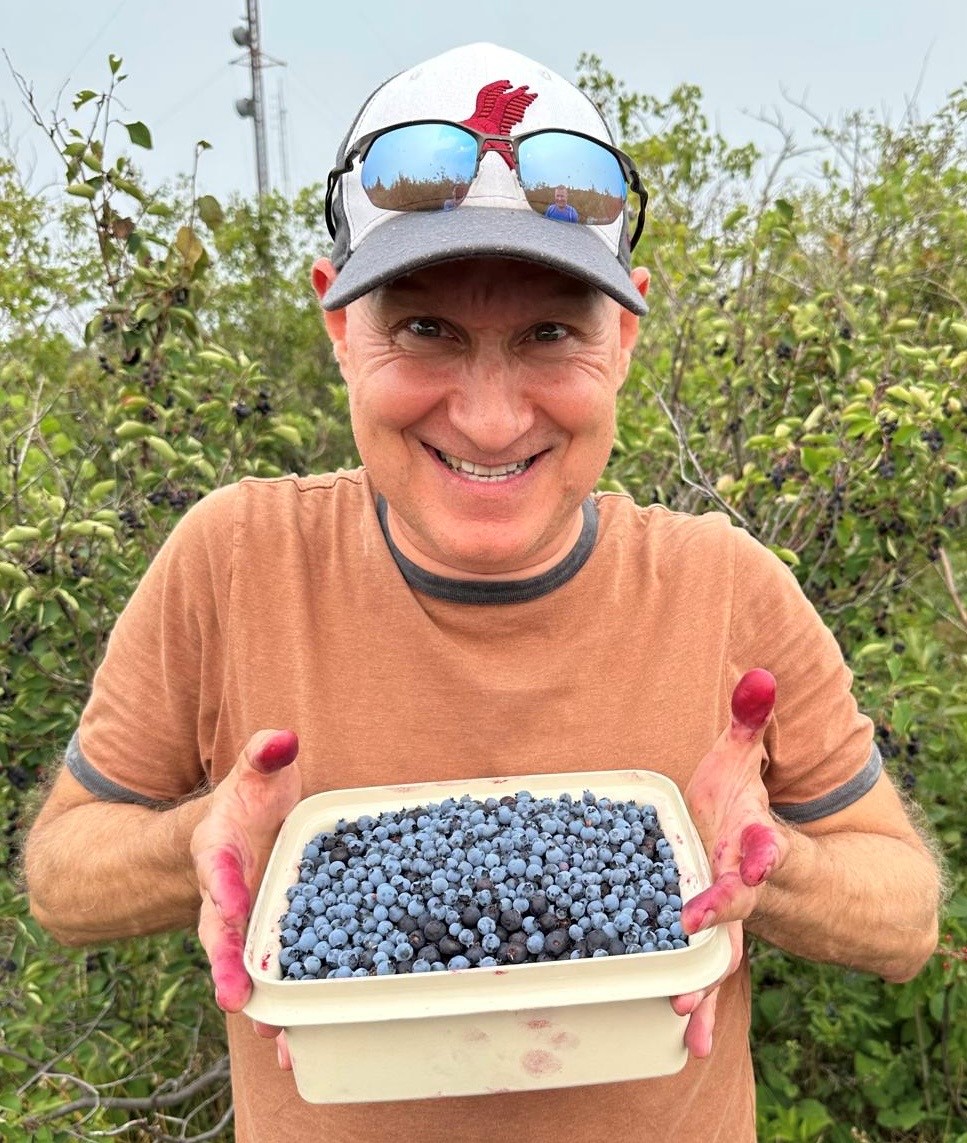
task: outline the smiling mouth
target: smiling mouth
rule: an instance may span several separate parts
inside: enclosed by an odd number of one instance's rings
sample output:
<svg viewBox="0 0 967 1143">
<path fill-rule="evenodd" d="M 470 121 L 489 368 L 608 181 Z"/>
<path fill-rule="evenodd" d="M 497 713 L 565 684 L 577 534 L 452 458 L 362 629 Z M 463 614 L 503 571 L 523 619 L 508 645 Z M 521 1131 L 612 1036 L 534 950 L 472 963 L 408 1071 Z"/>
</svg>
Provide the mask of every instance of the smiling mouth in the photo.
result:
<svg viewBox="0 0 967 1143">
<path fill-rule="evenodd" d="M 445 465 L 467 479 L 491 483 L 505 481 L 524 472 L 533 464 L 535 456 L 516 462 L 492 466 L 483 465 L 454 456 L 435 449 L 436 454 Z"/>
</svg>

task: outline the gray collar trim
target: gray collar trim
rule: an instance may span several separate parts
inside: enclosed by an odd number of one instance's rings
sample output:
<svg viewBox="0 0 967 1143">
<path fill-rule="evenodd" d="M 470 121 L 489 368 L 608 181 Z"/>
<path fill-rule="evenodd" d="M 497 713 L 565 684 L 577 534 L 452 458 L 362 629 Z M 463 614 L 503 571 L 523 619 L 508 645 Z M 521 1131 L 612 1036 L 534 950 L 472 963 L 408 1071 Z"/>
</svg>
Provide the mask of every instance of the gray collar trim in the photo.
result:
<svg viewBox="0 0 967 1143">
<path fill-rule="evenodd" d="M 548 594 L 565 584 L 578 573 L 590 556 L 596 542 L 598 527 L 598 514 L 596 506 L 590 497 L 583 502 L 583 526 L 575 545 L 563 560 L 543 574 L 523 580 L 489 581 L 458 580 L 428 572 L 406 557 L 397 547 L 390 534 L 387 519 L 387 505 L 381 494 L 377 499 L 377 512 L 382 532 L 394 560 L 408 585 L 413 589 L 431 597 L 457 603 L 474 604 L 501 604 L 529 602 Z"/>
</svg>

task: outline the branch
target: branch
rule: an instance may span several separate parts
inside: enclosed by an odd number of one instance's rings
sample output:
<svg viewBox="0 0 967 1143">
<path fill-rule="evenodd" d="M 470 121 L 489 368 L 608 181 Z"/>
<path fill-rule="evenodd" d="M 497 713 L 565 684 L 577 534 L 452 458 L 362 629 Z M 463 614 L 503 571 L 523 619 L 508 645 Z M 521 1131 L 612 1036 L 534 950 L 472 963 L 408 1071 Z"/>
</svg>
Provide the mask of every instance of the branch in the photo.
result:
<svg viewBox="0 0 967 1143">
<path fill-rule="evenodd" d="M 939 561 L 942 570 L 937 570 L 958 612 L 964 630 L 967 631 L 967 610 L 956 589 L 952 565 L 946 550 L 942 546 L 939 550 Z"/>
<path fill-rule="evenodd" d="M 49 1078 L 64 1080 L 89 1089 L 92 1094 L 44 1112 L 46 1118 L 55 1118 L 94 1108 L 137 1111 L 145 1111 L 176 1106 L 208 1087 L 226 1081 L 230 1076 L 228 1057 L 223 1055 L 213 1066 L 189 1083 L 172 1091 L 141 1098 L 117 1097 L 104 1097 L 84 1081 L 75 1076 L 62 1073 L 48 1073 Z"/>
<path fill-rule="evenodd" d="M 653 394 L 675 433 L 679 446 L 679 466 L 681 479 L 688 486 L 702 494 L 705 498 L 713 501 L 724 511 L 735 518 L 742 527 L 748 529 L 748 523 L 741 514 L 724 500 L 710 483 L 698 459 L 688 444 L 683 430 L 669 407 L 660 393 L 653 389 Z M 686 455 L 702 483 L 696 483 L 685 474 L 685 459 Z"/>
</svg>

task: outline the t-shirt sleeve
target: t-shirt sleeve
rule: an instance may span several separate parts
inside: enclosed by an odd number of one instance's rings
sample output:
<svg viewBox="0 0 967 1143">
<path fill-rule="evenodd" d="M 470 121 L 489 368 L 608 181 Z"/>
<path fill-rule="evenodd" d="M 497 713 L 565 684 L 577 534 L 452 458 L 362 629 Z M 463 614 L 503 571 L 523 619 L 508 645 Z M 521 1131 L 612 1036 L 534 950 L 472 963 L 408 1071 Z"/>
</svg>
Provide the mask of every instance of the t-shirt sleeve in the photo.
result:
<svg viewBox="0 0 967 1143">
<path fill-rule="evenodd" d="M 118 619 L 93 682 L 91 694 L 65 759 L 68 770 L 96 797 L 106 800 L 159 806 L 172 803 L 207 785 L 224 675 L 224 637 L 231 590 L 236 485 L 211 493 L 183 517 L 158 553 Z"/>
<path fill-rule="evenodd" d="M 763 775 L 774 813 L 795 824 L 805 823 L 825 817 L 849 806 L 871 789 L 882 771 L 881 757 L 873 741 L 873 721 L 859 710 L 851 689 L 853 678 L 836 640 L 801 589 L 793 574 L 778 558 L 743 531 L 735 529 L 735 583 L 730 644 L 733 685 L 746 670 L 763 666 L 777 678 L 776 713 L 765 735 L 766 767 Z"/>
</svg>

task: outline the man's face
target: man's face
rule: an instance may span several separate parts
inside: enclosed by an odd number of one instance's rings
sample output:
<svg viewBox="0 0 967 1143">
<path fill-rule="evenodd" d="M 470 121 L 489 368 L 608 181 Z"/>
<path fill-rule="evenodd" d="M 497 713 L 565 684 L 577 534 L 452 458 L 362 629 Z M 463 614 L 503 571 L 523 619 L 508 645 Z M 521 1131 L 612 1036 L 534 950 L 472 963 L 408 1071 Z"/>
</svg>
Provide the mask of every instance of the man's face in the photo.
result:
<svg viewBox="0 0 967 1143">
<path fill-rule="evenodd" d="M 568 196 L 566 188 L 561 187 L 556 189 L 555 194 L 555 204 L 559 207 L 566 207 L 568 200 Z"/>
<path fill-rule="evenodd" d="M 325 317 L 349 391 L 354 436 L 373 483 L 388 501 L 391 535 L 407 557 L 428 570 L 455 577 L 522 577 L 539 573 L 563 557 L 580 534 L 582 501 L 593 488 L 608 459 L 613 442 L 616 395 L 626 373 L 637 330 L 637 318 L 598 291 L 546 268 L 508 260 L 478 259 L 432 267 L 386 286 Z M 332 274 L 331 264 L 316 264 L 317 288 Z"/>
</svg>

